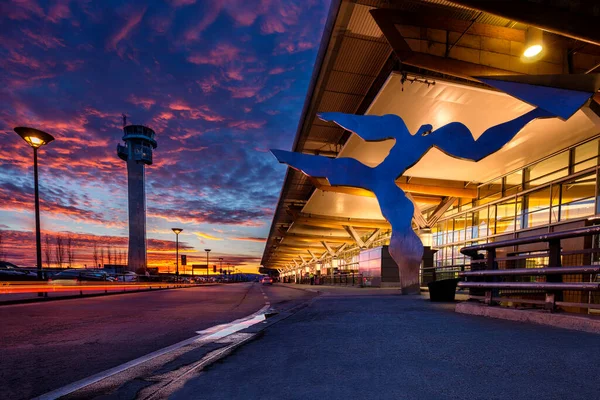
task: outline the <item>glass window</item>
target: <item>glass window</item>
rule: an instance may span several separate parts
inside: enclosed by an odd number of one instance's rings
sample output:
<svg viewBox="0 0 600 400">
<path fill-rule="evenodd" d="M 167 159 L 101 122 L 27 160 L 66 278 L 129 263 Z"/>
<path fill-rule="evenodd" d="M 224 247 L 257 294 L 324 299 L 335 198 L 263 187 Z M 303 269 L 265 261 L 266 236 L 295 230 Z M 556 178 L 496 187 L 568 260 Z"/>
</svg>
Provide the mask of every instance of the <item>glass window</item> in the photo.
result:
<svg viewBox="0 0 600 400">
<path fill-rule="evenodd" d="M 554 223 L 559 221 L 559 216 L 560 206 L 559 208 L 560 200 L 560 192 L 561 192 L 559 184 L 555 184 L 551 186 L 551 222 L 552 223 Z"/>
<path fill-rule="evenodd" d="M 513 198 L 496 205 L 497 218 L 496 219 L 496 233 L 498 234 L 512 232 L 515 230 L 515 224 L 516 200 L 517 199 Z"/>
<path fill-rule="evenodd" d="M 494 235 L 496 232 L 496 205 L 493 205 L 489 207 L 488 226 L 488 235 Z"/>
<path fill-rule="evenodd" d="M 551 193 L 550 187 L 549 187 L 530 193 L 525 196 L 523 218 L 523 223 L 524 227 L 532 227 L 549 224 L 550 213 Z"/>
<path fill-rule="evenodd" d="M 457 217 L 454 220 L 454 231 L 453 242 L 465 241 L 465 215 Z"/>
<path fill-rule="evenodd" d="M 489 203 L 490 202 L 501 198 L 502 194 L 502 177 L 494 181 L 480 186 L 479 189 L 479 203 L 480 205 Z"/>
<path fill-rule="evenodd" d="M 525 203 L 524 212 L 529 213 L 533 212 L 550 207 L 551 196 L 550 187 L 546 187 L 546 188 L 532 192 L 525 196 Z"/>
<path fill-rule="evenodd" d="M 460 251 L 460 250 L 463 246 L 461 245 L 459 246 L 453 246 L 453 260 L 452 265 L 463 265 L 464 263 L 464 256 Z"/>
<path fill-rule="evenodd" d="M 465 240 L 469 240 L 473 238 L 473 227 L 474 225 L 473 220 L 474 218 L 472 213 L 469 213 L 465 215 Z"/>
<path fill-rule="evenodd" d="M 521 170 L 516 172 L 505 177 L 505 196 L 510 196 L 522 191 L 523 185 L 523 171 Z"/>
<path fill-rule="evenodd" d="M 569 155 L 569 151 L 564 152 L 545 160 L 531 166 L 526 169 L 526 177 L 527 181 L 525 185 L 526 189 L 537 187 L 551 181 L 568 175 Z"/>
<path fill-rule="evenodd" d="M 461 200 L 461 204 L 460 209 L 461 211 L 465 211 L 472 208 L 473 206 L 473 204 L 471 200 L 467 200 L 463 203 Z"/>
<path fill-rule="evenodd" d="M 598 161 L 598 140 L 593 140 L 579 146 L 574 149 L 574 166 L 573 171 L 576 172 L 582 171 L 582 170 L 596 166 Z"/>
<path fill-rule="evenodd" d="M 484 207 L 486 208 L 481 209 L 475 213 L 475 219 L 474 224 L 477 224 L 474 228 L 474 232 L 473 237 L 485 237 L 489 235 L 488 207 Z"/>
<path fill-rule="evenodd" d="M 595 174 L 590 174 L 572 181 L 561 184 L 561 201 L 560 220 L 565 220 L 584 217 L 594 215 L 596 181 Z"/>
</svg>

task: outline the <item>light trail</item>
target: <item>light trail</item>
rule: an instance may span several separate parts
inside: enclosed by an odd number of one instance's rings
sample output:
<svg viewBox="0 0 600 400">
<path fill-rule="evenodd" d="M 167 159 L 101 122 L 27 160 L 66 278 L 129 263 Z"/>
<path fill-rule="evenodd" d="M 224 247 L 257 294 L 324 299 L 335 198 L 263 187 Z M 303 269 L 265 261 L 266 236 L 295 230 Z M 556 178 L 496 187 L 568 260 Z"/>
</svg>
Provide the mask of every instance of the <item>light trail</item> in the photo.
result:
<svg viewBox="0 0 600 400">
<path fill-rule="evenodd" d="M 133 290 L 156 289 L 199 286 L 192 284 L 179 284 L 159 282 L 151 283 L 152 282 L 138 283 L 108 282 L 104 283 L 84 283 L 65 285 L 37 282 L 38 283 L 24 282 L 0 282 L 0 294 L 29 293 L 47 292 L 50 293 L 57 292 L 90 291 L 124 291 Z"/>
</svg>

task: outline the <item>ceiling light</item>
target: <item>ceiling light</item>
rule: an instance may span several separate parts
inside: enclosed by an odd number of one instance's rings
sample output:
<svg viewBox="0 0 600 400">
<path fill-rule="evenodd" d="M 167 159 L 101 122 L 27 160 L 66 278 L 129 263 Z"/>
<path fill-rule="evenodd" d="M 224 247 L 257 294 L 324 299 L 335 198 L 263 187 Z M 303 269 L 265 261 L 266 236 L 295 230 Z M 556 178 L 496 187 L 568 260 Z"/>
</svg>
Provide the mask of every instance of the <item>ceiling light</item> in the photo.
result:
<svg viewBox="0 0 600 400">
<path fill-rule="evenodd" d="M 532 58 L 538 55 L 542 52 L 543 48 L 543 31 L 537 28 L 533 27 L 528 27 L 526 34 L 525 49 L 523 55 L 527 58 Z"/>
</svg>

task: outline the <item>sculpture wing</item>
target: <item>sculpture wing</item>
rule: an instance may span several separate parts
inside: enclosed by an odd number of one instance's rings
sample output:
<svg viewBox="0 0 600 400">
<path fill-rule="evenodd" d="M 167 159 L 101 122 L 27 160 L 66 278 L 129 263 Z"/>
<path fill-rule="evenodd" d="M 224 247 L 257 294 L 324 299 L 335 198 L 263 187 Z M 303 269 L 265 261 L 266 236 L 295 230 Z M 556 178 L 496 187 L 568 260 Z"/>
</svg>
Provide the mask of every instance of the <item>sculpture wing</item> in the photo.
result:
<svg viewBox="0 0 600 400">
<path fill-rule="evenodd" d="M 367 141 L 381 141 L 389 139 L 395 139 L 405 135 L 410 135 L 410 134 L 402 118 L 395 115 L 386 115 L 382 116 L 368 115 L 358 115 L 332 112 L 318 114 L 319 118 L 325 121 L 331 121 L 337 124 L 341 127 L 356 134 Z"/>
<path fill-rule="evenodd" d="M 430 145 L 438 148 L 449 155 L 455 157 L 478 161 L 487 156 L 497 151 L 514 138 L 526 124 L 537 118 L 548 118 L 555 117 L 554 113 L 538 108 L 512 120 L 492 127 L 488 129 L 475 141 L 470 130 L 462 123 L 454 122 L 446 125 L 434 131 L 424 139 L 430 141 Z"/>
<path fill-rule="evenodd" d="M 330 184 L 336 186 L 344 186 L 361 187 L 366 188 L 370 187 L 372 168 L 369 167 L 352 158 L 330 158 L 321 156 L 278 150 L 271 150 L 280 163 L 284 163 L 295 169 L 299 170 L 309 176 L 316 178 L 327 178 Z"/>
</svg>

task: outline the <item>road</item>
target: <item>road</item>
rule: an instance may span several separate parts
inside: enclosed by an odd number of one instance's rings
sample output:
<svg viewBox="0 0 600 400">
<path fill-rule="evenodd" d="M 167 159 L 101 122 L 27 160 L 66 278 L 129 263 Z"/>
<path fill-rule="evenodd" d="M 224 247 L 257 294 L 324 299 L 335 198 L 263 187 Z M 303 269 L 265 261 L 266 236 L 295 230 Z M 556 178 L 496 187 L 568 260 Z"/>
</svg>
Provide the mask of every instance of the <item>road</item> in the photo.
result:
<svg viewBox="0 0 600 400">
<path fill-rule="evenodd" d="M 206 400 L 229 399 L 412 399 L 416 400 L 471 399 L 598 399 L 598 389 L 600 341 L 598 335 L 544 326 L 485 318 L 454 313 L 454 304 L 437 305 L 417 296 L 377 295 L 376 291 L 336 289 L 317 298 L 306 308 L 286 319 L 267 328 L 260 337 L 190 379 L 178 390 L 170 394 L 169 399 L 201 399 Z"/>
<path fill-rule="evenodd" d="M 258 284 L 252 283 L 235 284 L 128 294 L 95 298 L 79 299 L 7 306 L 0 307 L 0 396 L 3 400 L 31 398 L 171 345 L 194 336 L 198 331 L 252 314 L 265 305 L 265 300 Z M 302 300 L 311 296 L 308 292 L 294 289 L 278 288 L 268 288 L 268 300 L 273 306 Z"/>
</svg>

